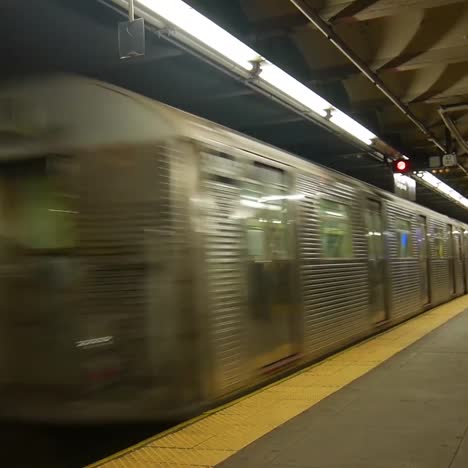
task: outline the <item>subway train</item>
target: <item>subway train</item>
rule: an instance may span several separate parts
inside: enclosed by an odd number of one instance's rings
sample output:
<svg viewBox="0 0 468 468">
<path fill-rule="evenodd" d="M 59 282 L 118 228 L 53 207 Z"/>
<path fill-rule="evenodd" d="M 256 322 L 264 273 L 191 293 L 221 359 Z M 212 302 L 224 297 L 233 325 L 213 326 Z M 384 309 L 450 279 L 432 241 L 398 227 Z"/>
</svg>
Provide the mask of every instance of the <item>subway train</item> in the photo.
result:
<svg viewBox="0 0 468 468">
<path fill-rule="evenodd" d="M 0 417 L 5 420 L 87 423 L 176 420 L 192 415 L 258 387 L 467 291 L 468 229 L 463 223 L 223 127 L 111 85 L 78 76 L 56 75 L 33 78 L 3 86 L 0 98 Z"/>
</svg>

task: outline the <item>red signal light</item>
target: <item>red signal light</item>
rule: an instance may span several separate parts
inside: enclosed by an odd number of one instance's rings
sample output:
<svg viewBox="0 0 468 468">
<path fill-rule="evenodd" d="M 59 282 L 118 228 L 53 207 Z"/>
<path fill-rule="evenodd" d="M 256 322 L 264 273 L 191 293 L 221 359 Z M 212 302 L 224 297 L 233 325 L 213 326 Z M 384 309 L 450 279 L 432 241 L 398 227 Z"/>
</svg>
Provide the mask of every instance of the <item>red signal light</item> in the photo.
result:
<svg viewBox="0 0 468 468">
<path fill-rule="evenodd" d="M 409 173 L 411 169 L 410 166 L 410 162 L 407 160 L 403 159 L 399 159 L 393 162 L 393 172 L 403 174 Z"/>
<path fill-rule="evenodd" d="M 396 165 L 397 169 L 400 171 L 404 171 L 406 168 L 406 162 L 404 161 L 398 161 Z"/>
</svg>

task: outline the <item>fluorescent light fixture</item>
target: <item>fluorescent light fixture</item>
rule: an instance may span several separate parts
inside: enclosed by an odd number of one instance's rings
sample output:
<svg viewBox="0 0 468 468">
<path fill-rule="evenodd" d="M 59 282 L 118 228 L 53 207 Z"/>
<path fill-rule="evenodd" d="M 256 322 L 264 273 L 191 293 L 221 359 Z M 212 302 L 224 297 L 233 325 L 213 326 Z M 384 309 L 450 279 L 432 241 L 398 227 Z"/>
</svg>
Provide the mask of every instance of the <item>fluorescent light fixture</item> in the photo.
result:
<svg viewBox="0 0 468 468">
<path fill-rule="evenodd" d="M 258 200 L 261 202 L 275 201 L 286 200 L 300 200 L 305 198 L 305 195 L 301 194 L 295 194 L 293 195 L 278 195 L 262 197 Z"/>
<path fill-rule="evenodd" d="M 372 143 L 372 140 L 378 137 L 363 126 L 347 115 L 341 111 L 335 108 L 332 113 L 330 121 L 356 138 L 365 143 L 369 145 Z"/>
<path fill-rule="evenodd" d="M 323 117 L 327 115 L 327 109 L 332 108 L 331 104 L 307 87 L 275 65 L 267 61 L 262 64 L 262 69 L 260 74 L 260 78 L 295 100 L 304 107 Z"/>
<path fill-rule="evenodd" d="M 322 117 L 327 117 L 328 111 L 334 107 L 319 95 L 287 73 L 263 57 L 257 52 L 181 0 L 136 0 L 137 4 L 154 14 L 164 23 L 168 23 L 168 29 L 173 28 L 192 38 L 245 70 L 250 72 L 253 68 L 253 62 L 257 61 L 261 62 L 261 70 L 257 78 L 259 86 L 267 84 L 296 102 L 298 107 L 305 112 L 313 112 Z M 377 136 L 339 110 L 334 110 L 330 121 L 369 146 Z M 120 0 L 113 0 L 118 4 Z"/>
<path fill-rule="evenodd" d="M 446 195 L 465 207 L 468 207 L 468 199 L 439 179 L 433 175 L 429 172 L 425 171 L 416 172 L 416 176 L 424 181 L 440 192 Z"/>
<path fill-rule="evenodd" d="M 246 70 L 251 70 L 253 66 L 251 62 L 259 58 L 259 54 L 219 26 L 201 14 L 181 0 L 137 0 L 139 4 L 154 12 L 164 20 L 170 23 L 209 47 L 218 52 Z"/>
</svg>

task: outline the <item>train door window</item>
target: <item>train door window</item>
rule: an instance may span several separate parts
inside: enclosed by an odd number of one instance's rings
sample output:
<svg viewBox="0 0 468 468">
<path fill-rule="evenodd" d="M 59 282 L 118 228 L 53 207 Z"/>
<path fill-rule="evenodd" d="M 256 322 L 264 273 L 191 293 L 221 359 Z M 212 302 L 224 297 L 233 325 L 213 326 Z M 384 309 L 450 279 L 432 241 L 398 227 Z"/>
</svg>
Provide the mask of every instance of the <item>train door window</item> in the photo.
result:
<svg viewBox="0 0 468 468">
<path fill-rule="evenodd" d="M 329 200 L 323 199 L 319 203 L 320 217 L 320 229 L 322 248 L 322 256 L 326 258 L 348 258 L 352 257 L 352 233 L 350 211 L 348 205 Z"/>
<path fill-rule="evenodd" d="M 256 260 L 261 260 L 265 258 L 265 247 L 264 234 L 263 230 L 250 227 L 247 231 L 247 239 L 248 255 L 252 258 Z"/>
<path fill-rule="evenodd" d="M 433 238 L 434 250 L 435 258 L 440 258 L 438 259 L 444 258 L 444 239 L 443 230 L 439 228 L 435 228 L 433 232 Z"/>
<path fill-rule="evenodd" d="M 411 225 L 410 221 L 398 219 L 396 223 L 397 244 L 398 252 L 398 257 L 403 258 L 407 258 L 411 256 Z"/>
<path fill-rule="evenodd" d="M 456 278 L 457 277 L 456 272 L 455 257 L 456 259 L 456 238 L 455 231 L 453 225 L 447 225 L 448 237 L 448 246 L 449 268 L 450 272 L 449 274 L 451 287 L 451 291 L 454 295 L 457 289 Z"/>
<path fill-rule="evenodd" d="M 379 202 L 369 201 L 369 209 L 365 213 L 365 217 L 367 229 L 368 249 L 369 257 L 373 259 L 379 259 L 384 257 L 384 247 L 382 227 L 381 208 Z"/>
<path fill-rule="evenodd" d="M 454 247 L 455 251 L 454 254 L 456 258 L 457 262 L 462 260 L 462 248 L 460 234 L 461 234 L 459 230 L 455 229 L 453 232 L 454 243 Z"/>
<path fill-rule="evenodd" d="M 246 219 L 248 252 L 250 256 L 256 259 L 264 258 L 277 259 L 288 259 L 291 255 L 288 216 L 288 202 L 287 195 L 289 194 L 286 179 L 286 175 L 282 170 L 260 164 L 255 164 L 249 168 L 248 180 L 243 185 L 241 195 L 241 204 L 248 212 Z"/>
</svg>

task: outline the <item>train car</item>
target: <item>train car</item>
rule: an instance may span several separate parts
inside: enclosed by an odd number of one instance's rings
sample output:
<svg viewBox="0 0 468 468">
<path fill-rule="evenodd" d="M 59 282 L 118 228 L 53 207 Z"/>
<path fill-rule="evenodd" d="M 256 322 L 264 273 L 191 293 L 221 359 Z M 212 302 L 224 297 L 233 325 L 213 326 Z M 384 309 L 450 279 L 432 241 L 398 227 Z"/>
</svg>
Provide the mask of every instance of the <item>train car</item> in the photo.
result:
<svg viewBox="0 0 468 468">
<path fill-rule="evenodd" d="M 105 422 L 180 419 L 238 395 L 467 291 L 467 226 L 423 207 L 210 122 L 105 83 L 74 76 L 46 76 L 4 86 L 0 93 L 0 417 L 15 420 L 100 423 Z"/>
</svg>

